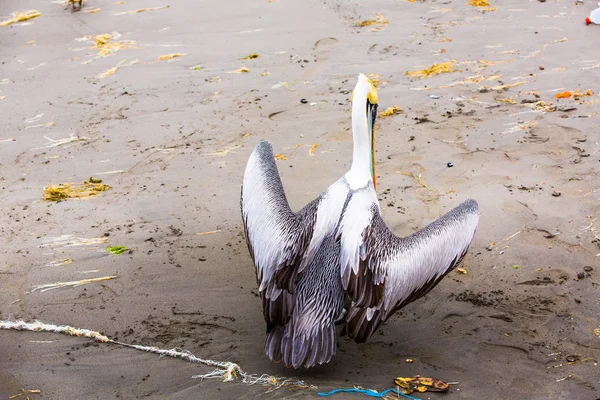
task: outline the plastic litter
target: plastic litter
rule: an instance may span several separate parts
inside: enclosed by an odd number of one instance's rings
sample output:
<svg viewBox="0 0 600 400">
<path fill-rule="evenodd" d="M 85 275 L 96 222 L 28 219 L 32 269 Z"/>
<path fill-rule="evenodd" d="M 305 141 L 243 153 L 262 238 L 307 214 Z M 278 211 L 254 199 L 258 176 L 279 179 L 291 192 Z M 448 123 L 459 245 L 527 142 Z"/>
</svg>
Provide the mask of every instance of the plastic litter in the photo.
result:
<svg viewBox="0 0 600 400">
<path fill-rule="evenodd" d="M 593 23 L 593 24 L 600 25 L 600 8 L 599 8 L 596 9 L 592 11 L 591 11 L 589 16 L 585 20 L 586 25 L 589 25 Z M 598 5 L 600 7 L 600 2 Z"/>
<path fill-rule="evenodd" d="M 449 384 L 440 380 L 434 378 L 424 377 L 419 376 L 421 375 L 417 375 L 413 377 L 397 377 L 394 381 L 406 394 L 410 394 L 416 391 L 422 393 L 427 391 L 440 392 L 446 392 L 449 388 Z"/>
<path fill-rule="evenodd" d="M 326 393 L 322 392 L 318 392 L 317 394 L 322 397 L 327 397 L 337 393 L 356 393 L 363 394 L 369 397 L 378 398 L 386 398 L 386 395 L 391 392 L 408 399 L 414 400 L 418 400 L 420 399 L 405 394 L 394 388 L 388 389 L 382 392 L 378 392 L 373 390 L 358 388 L 342 388 L 340 389 L 336 389 Z"/>
</svg>

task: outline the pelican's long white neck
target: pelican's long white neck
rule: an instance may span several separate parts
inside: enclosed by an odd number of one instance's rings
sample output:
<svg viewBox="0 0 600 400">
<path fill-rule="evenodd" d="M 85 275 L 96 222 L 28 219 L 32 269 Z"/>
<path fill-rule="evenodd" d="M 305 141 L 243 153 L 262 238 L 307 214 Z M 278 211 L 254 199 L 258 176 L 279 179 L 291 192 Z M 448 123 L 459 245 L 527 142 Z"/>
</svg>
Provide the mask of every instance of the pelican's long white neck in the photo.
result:
<svg viewBox="0 0 600 400">
<path fill-rule="evenodd" d="M 370 171 L 370 158 L 371 146 L 368 128 L 368 124 L 366 110 L 366 94 L 364 95 L 355 92 L 352 107 L 352 127 L 354 147 L 353 152 L 353 160 L 351 170 L 355 172 L 362 172 L 368 175 Z"/>
<path fill-rule="evenodd" d="M 353 140 L 354 144 L 352 165 L 350 170 L 348 176 L 352 182 L 350 182 L 351 186 L 362 187 L 369 181 L 373 180 L 371 175 L 372 159 L 371 139 L 369 129 L 369 125 L 367 113 L 367 99 L 372 86 L 365 76 L 361 75 L 353 93 L 352 106 L 352 122 Z"/>
</svg>

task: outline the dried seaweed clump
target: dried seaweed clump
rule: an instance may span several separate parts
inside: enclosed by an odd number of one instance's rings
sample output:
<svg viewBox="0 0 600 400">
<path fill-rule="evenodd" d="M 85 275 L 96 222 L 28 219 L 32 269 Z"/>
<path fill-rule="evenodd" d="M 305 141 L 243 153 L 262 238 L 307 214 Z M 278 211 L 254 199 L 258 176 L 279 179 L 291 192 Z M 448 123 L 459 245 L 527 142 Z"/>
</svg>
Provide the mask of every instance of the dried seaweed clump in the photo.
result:
<svg viewBox="0 0 600 400">
<path fill-rule="evenodd" d="M 256 53 L 252 53 L 243 58 L 239 58 L 239 60 L 246 60 L 255 59 L 260 57 L 260 55 Z"/>
<path fill-rule="evenodd" d="M 187 53 L 171 53 L 173 54 L 163 55 L 162 55 L 158 57 L 158 61 L 170 60 L 176 58 L 182 57 L 187 55 Z"/>
<path fill-rule="evenodd" d="M 434 75 L 438 75 L 444 73 L 460 72 L 460 69 L 454 69 L 456 62 L 455 59 L 444 63 L 434 64 L 428 68 L 420 70 L 411 71 L 407 71 L 404 75 L 411 77 L 419 77 L 422 79 Z"/>
<path fill-rule="evenodd" d="M 384 111 L 379 113 L 378 116 L 379 117 L 386 117 L 394 115 L 401 113 L 401 109 L 398 106 L 394 105 L 389 107 Z"/>
<path fill-rule="evenodd" d="M 468 5 L 476 7 L 489 7 L 490 5 L 488 1 L 486 0 L 468 0 Z"/>
<path fill-rule="evenodd" d="M 137 42 L 129 40 L 119 41 L 115 41 L 115 37 L 111 34 L 103 34 L 94 36 L 94 45 L 90 48 L 98 50 L 98 57 L 104 57 L 119 51 L 120 50 L 128 48 L 133 48 Z"/>
<path fill-rule="evenodd" d="M 30 11 L 20 12 L 13 12 L 12 17 L 4 21 L 0 22 L 0 26 L 3 27 L 14 23 L 26 21 L 37 17 L 41 15 L 40 11 L 34 10 L 28 10 Z"/>
<path fill-rule="evenodd" d="M 43 199 L 47 201 L 61 201 L 70 198 L 82 198 L 96 195 L 111 188 L 110 186 L 102 183 L 102 180 L 91 177 L 90 176 L 89 181 L 85 181 L 81 184 L 66 183 L 53 186 L 44 187 L 43 194 Z"/>
<path fill-rule="evenodd" d="M 375 25 L 377 26 L 371 30 L 376 31 L 380 30 L 388 24 L 389 22 L 381 13 L 377 13 L 374 18 L 369 19 L 356 22 L 355 22 L 354 26 L 360 28 Z"/>
<path fill-rule="evenodd" d="M 481 11 L 486 12 L 492 11 L 496 11 L 496 8 L 491 6 L 487 0 L 468 0 L 467 3 L 470 6 L 476 7 L 480 9 Z"/>
</svg>

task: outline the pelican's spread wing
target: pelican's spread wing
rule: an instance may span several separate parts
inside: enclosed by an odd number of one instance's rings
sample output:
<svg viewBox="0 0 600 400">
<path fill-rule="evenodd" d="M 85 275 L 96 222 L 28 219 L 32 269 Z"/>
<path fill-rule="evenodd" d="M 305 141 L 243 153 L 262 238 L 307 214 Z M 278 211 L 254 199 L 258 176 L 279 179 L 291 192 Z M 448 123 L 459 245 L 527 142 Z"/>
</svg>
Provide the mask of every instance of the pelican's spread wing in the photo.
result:
<svg viewBox="0 0 600 400">
<path fill-rule="evenodd" d="M 467 200 L 423 229 L 405 238 L 397 238 L 385 224 L 375 203 L 370 202 L 370 212 L 365 212 L 365 200 L 361 201 L 359 196 L 354 203 L 350 201 L 340 228 L 341 244 L 341 273 L 343 285 L 353 302 L 346 318 L 347 323 L 346 328 L 349 336 L 358 342 L 364 342 L 373 334 L 377 327 L 397 310 L 426 294 L 449 272 L 461 262 L 473 238 L 478 222 L 478 206 L 475 200 Z"/>
<path fill-rule="evenodd" d="M 259 290 L 262 299 L 265 319 L 269 324 L 284 325 L 293 311 L 293 293 L 297 275 L 304 268 L 303 260 L 306 250 L 310 245 L 317 212 L 318 199 L 310 203 L 298 213 L 293 213 L 288 204 L 275 162 L 271 145 L 265 141 L 261 141 L 252 152 L 248 161 L 243 180 L 241 202 L 242 214 L 248 247 L 256 268 Z"/>
<path fill-rule="evenodd" d="M 242 213 L 248 246 L 257 270 L 257 277 L 259 285 L 259 291 L 267 291 L 267 297 L 275 298 L 282 288 L 293 290 L 293 279 L 283 279 L 283 270 L 289 267 L 296 273 L 305 250 L 311 238 L 315 215 L 315 208 L 310 204 L 297 214 L 292 212 L 288 204 L 275 161 L 270 143 L 262 140 L 252 152 L 248 161 L 243 180 L 241 202 Z M 293 273 L 288 273 L 284 275 L 293 275 Z"/>
</svg>

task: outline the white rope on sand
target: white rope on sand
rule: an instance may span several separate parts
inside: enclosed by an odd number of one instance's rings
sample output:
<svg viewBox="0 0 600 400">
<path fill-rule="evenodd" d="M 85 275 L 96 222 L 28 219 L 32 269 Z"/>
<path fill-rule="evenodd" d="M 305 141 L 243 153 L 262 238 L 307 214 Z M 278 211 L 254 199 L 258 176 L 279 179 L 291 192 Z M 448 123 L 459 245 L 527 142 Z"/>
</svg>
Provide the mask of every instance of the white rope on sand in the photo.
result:
<svg viewBox="0 0 600 400">
<path fill-rule="evenodd" d="M 204 359 L 194 356 L 191 352 L 176 348 L 168 350 L 162 349 L 152 346 L 143 346 L 119 342 L 109 338 L 99 332 L 87 329 L 76 328 L 66 325 L 58 325 L 48 324 L 38 321 L 33 322 L 0 320 L 0 330 L 11 330 L 59 333 L 74 336 L 91 338 L 98 342 L 107 343 L 111 343 L 143 351 L 185 360 L 194 363 L 217 367 L 216 369 L 206 374 L 192 376 L 192 378 L 221 378 L 225 382 L 232 381 L 237 378 L 241 378 L 242 382 L 251 385 L 258 384 L 269 386 L 269 392 L 285 386 L 290 387 L 303 388 L 317 390 L 316 386 L 306 384 L 304 381 L 293 378 L 289 378 L 277 377 L 266 374 L 260 375 L 249 374 L 243 371 L 239 365 L 235 363 L 227 361 L 219 361 Z"/>
<path fill-rule="evenodd" d="M 25 330 L 38 332 L 41 331 L 59 333 L 67 334 L 68 335 L 92 338 L 99 342 L 110 342 L 110 339 L 98 332 L 85 329 L 80 329 L 65 325 L 61 326 L 47 324 L 37 321 L 30 323 L 23 321 L 8 321 L 0 320 L 0 329 L 7 330 Z"/>
</svg>

